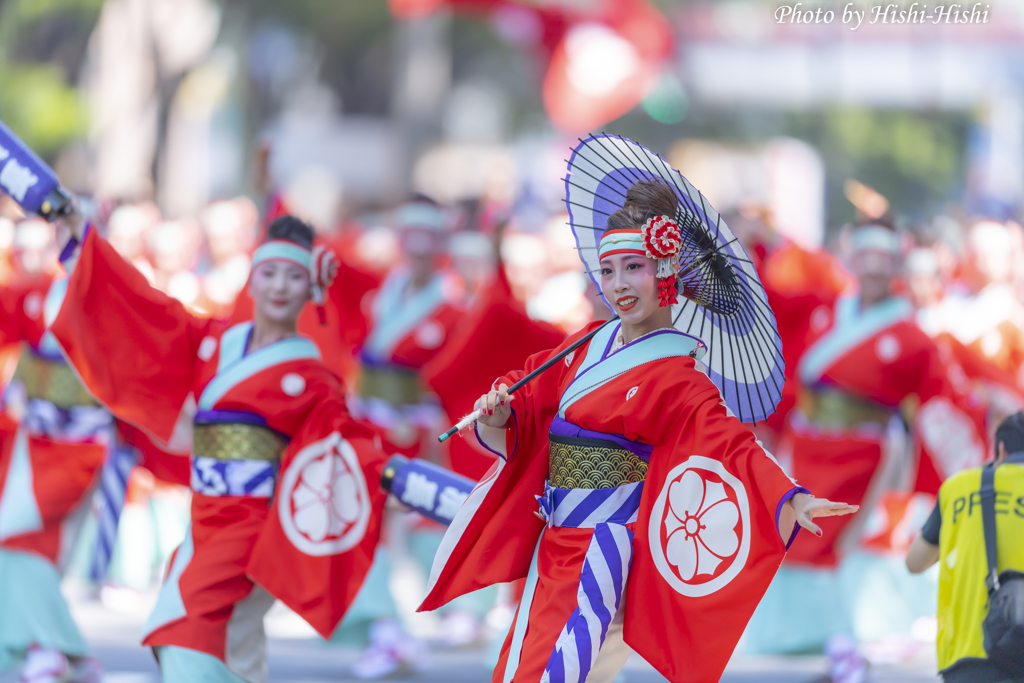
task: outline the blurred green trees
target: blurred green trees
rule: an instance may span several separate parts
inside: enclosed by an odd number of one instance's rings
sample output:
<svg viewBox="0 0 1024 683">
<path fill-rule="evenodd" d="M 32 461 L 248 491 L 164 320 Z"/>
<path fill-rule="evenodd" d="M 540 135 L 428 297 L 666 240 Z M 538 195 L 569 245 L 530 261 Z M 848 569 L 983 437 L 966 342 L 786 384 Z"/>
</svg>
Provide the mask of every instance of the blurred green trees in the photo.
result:
<svg viewBox="0 0 1024 683">
<path fill-rule="evenodd" d="M 87 110 L 76 87 L 79 70 L 84 59 L 89 36 L 102 8 L 102 0 L 0 0 L 0 118 L 33 149 L 43 156 L 51 156 L 68 142 L 85 134 L 87 127 Z"/>
</svg>

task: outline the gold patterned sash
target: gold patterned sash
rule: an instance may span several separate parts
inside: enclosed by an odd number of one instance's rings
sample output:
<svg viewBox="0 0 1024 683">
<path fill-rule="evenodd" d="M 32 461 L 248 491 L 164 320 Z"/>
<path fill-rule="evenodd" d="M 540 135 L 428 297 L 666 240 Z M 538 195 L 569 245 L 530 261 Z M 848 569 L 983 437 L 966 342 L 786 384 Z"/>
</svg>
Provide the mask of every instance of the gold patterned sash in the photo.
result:
<svg viewBox="0 0 1024 683">
<path fill-rule="evenodd" d="M 361 369 L 358 386 L 358 392 L 361 397 L 368 398 L 377 398 L 396 406 L 420 404 L 423 396 L 423 388 L 415 371 L 394 367 L 371 367 L 364 365 Z"/>
<path fill-rule="evenodd" d="M 869 400 L 858 397 L 836 389 L 802 389 L 799 395 L 797 405 L 811 421 L 826 427 L 849 427 L 864 423 L 887 425 L 895 410 Z"/>
<path fill-rule="evenodd" d="M 222 460 L 260 460 L 274 462 L 279 461 L 286 447 L 286 441 L 270 429 L 256 425 L 241 423 L 214 423 L 212 424 L 195 424 L 193 432 L 193 455 L 200 457 L 206 457 Z"/>
<path fill-rule="evenodd" d="M 60 408 L 69 408 L 77 406 L 99 406 L 98 402 L 90 395 L 70 365 L 60 360 L 51 360 L 40 356 L 25 347 L 19 357 L 13 378 L 24 385 L 28 399 L 38 399 L 47 401 Z"/>
<path fill-rule="evenodd" d="M 610 488 L 643 481 L 649 465 L 644 459 L 612 442 L 592 439 L 549 435 L 549 482 L 552 487 L 589 489 Z"/>
</svg>

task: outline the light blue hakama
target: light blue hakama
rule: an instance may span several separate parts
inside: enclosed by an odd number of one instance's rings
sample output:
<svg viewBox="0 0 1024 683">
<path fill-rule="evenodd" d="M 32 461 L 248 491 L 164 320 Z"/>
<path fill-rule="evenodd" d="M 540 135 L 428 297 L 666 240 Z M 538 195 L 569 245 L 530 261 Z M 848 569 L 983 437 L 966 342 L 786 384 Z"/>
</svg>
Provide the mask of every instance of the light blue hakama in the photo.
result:
<svg viewBox="0 0 1024 683">
<path fill-rule="evenodd" d="M 820 653 L 830 638 L 837 635 L 850 635 L 862 643 L 897 635 L 910 635 L 912 625 L 918 618 L 935 614 L 937 598 L 937 576 L 933 571 L 917 576 L 909 574 L 902 557 L 859 550 L 847 556 L 836 570 L 783 565 L 748 624 L 742 647 L 744 654 L 779 654 Z"/>
<path fill-rule="evenodd" d="M 67 603 L 60 589 L 61 576 L 55 566 L 47 560 L 31 553 L 9 550 L 0 548 L 0 672 L 22 662 L 28 648 L 33 645 L 55 649 L 71 656 L 84 656 L 88 654 L 88 647 L 72 617 Z"/>
</svg>

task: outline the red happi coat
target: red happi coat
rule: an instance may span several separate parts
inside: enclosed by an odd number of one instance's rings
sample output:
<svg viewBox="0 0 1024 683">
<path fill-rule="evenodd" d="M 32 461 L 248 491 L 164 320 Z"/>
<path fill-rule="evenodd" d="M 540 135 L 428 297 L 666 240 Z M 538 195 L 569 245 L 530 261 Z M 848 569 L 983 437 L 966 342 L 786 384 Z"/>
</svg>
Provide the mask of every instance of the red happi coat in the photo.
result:
<svg viewBox="0 0 1024 683">
<path fill-rule="evenodd" d="M 362 347 L 363 361 L 375 364 L 390 364 L 418 370 L 434 357 L 447 342 L 462 312 L 459 303 L 463 295 L 462 287 L 454 273 L 438 272 L 424 288 L 410 294 L 405 289 L 411 275 L 405 267 L 399 267 L 389 274 L 374 297 L 371 306 L 371 325 Z"/>
<path fill-rule="evenodd" d="M 933 495 L 946 477 L 962 469 L 979 465 L 985 458 L 984 439 L 960 395 L 952 388 L 937 345 L 916 325 L 909 301 L 894 297 L 862 311 L 855 296 L 843 296 L 835 302 L 832 324 L 808 347 L 797 373 L 802 390 L 837 390 L 892 414 L 888 426 L 868 421 L 847 427 L 819 425 L 797 408 L 790 415 L 777 453 L 791 466 L 790 473 L 819 496 L 863 506 L 856 516 L 823 519 L 820 525 L 825 533 L 821 538 L 805 536 L 794 544 L 786 561 L 823 566 L 835 566 L 845 548 L 855 545 L 861 525 L 888 486 L 900 485 L 893 473 L 907 470 L 907 458 L 900 416 L 908 423 L 917 465 L 902 484 Z"/>
<path fill-rule="evenodd" d="M 777 527 L 777 513 L 796 486 L 742 424 L 728 412 L 717 389 L 688 356 L 655 359 L 624 371 L 568 406 L 564 419 L 585 429 L 614 434 L 654 446 L 635 526 L 634 553 L 625 591 L 624 641 L 674 683 L 718 680 L 746 624 L 781 563 L 786 550 Z M 562 395 L 575 376 L 588 350 L 587 344 L 516 393 L 512 405 L 514 416 L 507 434 L 507 460 L 499 460 L 466 501 L 450 527 L 434 562 L 428 594 L 420 609 L 433 610 L 460 595 L 485 586 L 526 577 L 544 522 L 535 515 L 548 473 L 548 432 Z M 706 559 L 702 551 L 695 573 L 686 581 L 666 558 L 666 521 L 674 509 L 667 493 L 671 485 L 693 470 L 707 483 L 721 483 L 741 512 L 734 530 L 740 540 L 732 557 Z M 567 339 L 558 349 L 529 357 L 524 370 L 496 380 L 511 385 L 600 322 Z"/>
<path fill-rule="evenodd" d="M 384 459 L 375 430 L 350 419 L 340 382 L 323 364 L 313 342 L 296 336 L 247 353 L 248 324 L 232 326 L 191 316 L 179 302 L 154 289 L 94 231 L 88 231 L 64 304 L 52 329 L 89 390 L 115 414 L 167 442 L 189 394 L 194 395 L 200 410 L 242 412 L 263 418 L 267 427 L 291 440 L 280 462 L 273 497 L 193 495 L 191 537 L 185 541 L 192 556 L 181 573 L 168 578 L 177 582 L 183 608 L 165 613 L 166 620 L 147 638 L 147 645 L 176 644 L 224 657 L 225 629 L 235 604 L 249 596 L 255 582 L 297 612 L 326 637 L 333 631 L 359 588 L 370 565 L 378 538 L 385 495 L 379 485 Z M 323 509 L 299 507 L 295 494 L 304 486 L 312 490 Z M 335 517 L 345 522 L 336 530 Z M 336 486 L 341 479 L 352 486 Z"/>
<path fill-rule="evenodd" d="M 5 415 L 0 421 L 0 547 L 37 554 L 62 568 L 67 560 L 102 465 L 112 436 L 109 430 L 101 430 L 87 437 L 66 438 L 29 433 L 28 428 Z M 46 309 L 59 307 L 62 281 L 41 277 L 7 291 L 0 329 L 0 344 L 21 343 L 25 354 L 39 351 L 46 331 Z M 59 351 L 49 339 L 44 350 L 47 357 L 59 356 Z"/>
</svg>

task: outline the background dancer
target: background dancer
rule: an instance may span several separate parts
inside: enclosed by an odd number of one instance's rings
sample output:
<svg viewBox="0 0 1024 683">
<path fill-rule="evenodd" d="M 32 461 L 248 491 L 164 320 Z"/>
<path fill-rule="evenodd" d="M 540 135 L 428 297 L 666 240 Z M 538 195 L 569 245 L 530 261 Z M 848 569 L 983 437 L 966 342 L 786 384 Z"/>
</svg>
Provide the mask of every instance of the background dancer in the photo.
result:
<svg viewBox="0 0 1024 683">
<path fill-rule="evenodd" d="M 54 226 L 40 219 L 28 219 L 17 227 L 24 247 L 31 248 L 39 261 L 24 281 L 7 292 L 10 301 L 0 321 L 3 343 L 22 343 L 22 351 L 13 377 L 5 392 L 0 449 L 0 670 L 23 660 L 22 680 L 31 683 L 72 680 L 84 683 L 98 683 L 103 672 L 98 662 L 91 657 L 59 586 L 90 505 L 103 464 L 116 441 L 113 417 L 93 399 L 64 359 L 60 346 L 47 328 L 60 308 L 68 278 L 47 273 L 50 260 L 56 266 Z"/>
<path fill-rule="evenodd" d="M 372 299 L 370 328 L 360 351 L 360 371 L 356 395 L 352 397 L 353 414 L 380 427 L 396 452 L 437 461 L 440 454 L 434 438 L 443 412 L 422 378 L 422 368 L 446 346 L 462 313 L 463 290 L 459 277 L 446 267 L 449 219 L 437 204 L 423 196 L 400 206 L 393 215 L 404 260 L 389 273 Z M 376 678 L 391 673 L 400 667 L 417 669 L 426 665 L 426 646 L 406 632 L 390 589 L 393 566 L 405 555 L 415 560 L 425 574 L 442 527 L 418 516 L 390 515 L 386 544 L 381 548 L 367 581 L 337 637 L 368 642 L 366 649 L 352 672 L 362 678 Z"/>
<path fill-rule="evenodd" d="M 851 268 L 858 281 L 858 293 L 838 297 L 832 307 L 831 321 L 807 348 L 796 374 L 799 384 L 797 406 L 790 414 L 776 454 L 798 481 L 830 497 L 840 497 L 862 506 L 859 516 L 823 522 L 823 528 L 831 532 L 826 539 L 803 538 L 795 544 L 751 625 L 751 647 L 760 652 L 794 652 L 820 650 L 833 635 L 853 636 L 852 608 L 846 601 L 855 594 L 869 570 L 860 563 L 843 572 L 843 560 L 857 548 L 866 519 L 888 489 L 935 492 L 945 476 L 983 460 L 985 438 L 950 384 L 937 347 L 915 324 L 913 307 L 905 298 L 893 294 L 893 283 L 900 270 L 901 258 L 896 232 L 885 225 L 873 224 L 854 229 L 851 235 Z"/>
<path fill-rule="evenodd" d="M 190 392 L 197 397 L 192 464 L 192 526 L 169 569 L 159 601 L 146 627 L 145 644 L 155 647 L 165 681 L 246 681 L 257 683 L 267 680 L 263 616 L 278 597 L 326 636 L 333 630 L 361 585 L 376 546 L 384 497 L 379 487 L 383 458 L 377 433 L 349 417 L 341 384 L 321 363 L 316 345 L 296 333 L 296 321 L 313 288 L 330 284 L 329 255 L 311 251 L 313 234 L 309 226 L 289 215 L 278 219 L 268 228 L 268 239 L 256 250 L 249 290 L 254 302 L 254 320 L 229 327 L 189 315 L 180 304 L 155 290 L 76 214 L 68 220 L 82 250 L 54 331 L 88 388 L 113 412 L 167 441 Z"/>
</svg>

